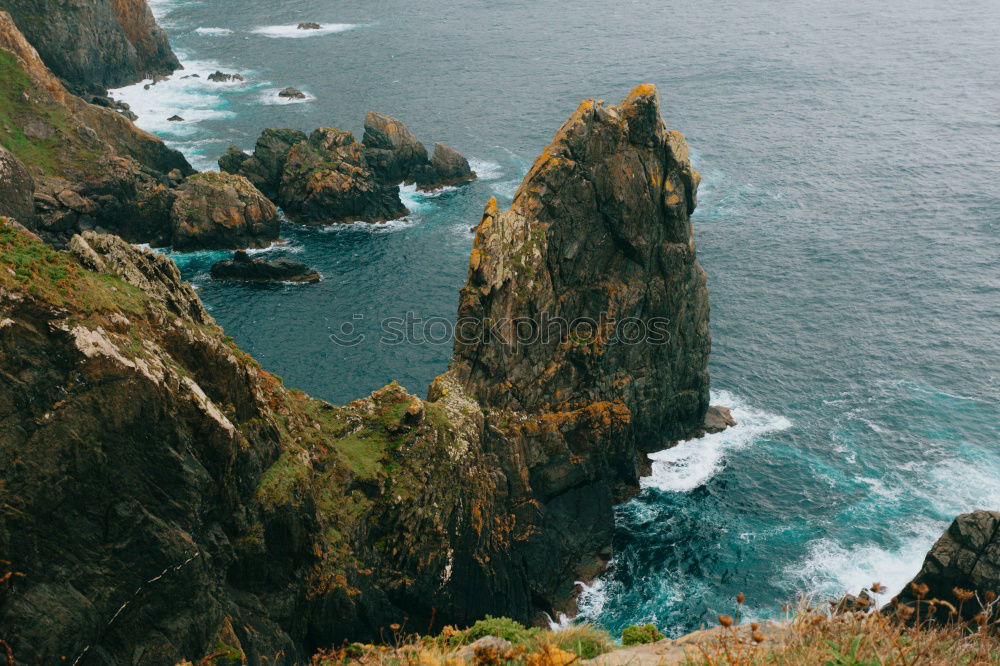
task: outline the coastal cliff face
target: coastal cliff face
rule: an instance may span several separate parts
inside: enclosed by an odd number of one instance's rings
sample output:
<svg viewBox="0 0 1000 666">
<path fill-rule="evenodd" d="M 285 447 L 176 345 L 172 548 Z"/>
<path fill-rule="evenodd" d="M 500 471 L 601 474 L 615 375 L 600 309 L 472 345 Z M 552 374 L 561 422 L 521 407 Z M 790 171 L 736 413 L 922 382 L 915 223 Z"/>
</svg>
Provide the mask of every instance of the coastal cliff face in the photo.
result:
<svg viewBox="0 0 1000 666">
<path fill-rule="evenodd" d="M 491 202 L 479 228 L 459 311 L 480 334 L 490 317 L 552 310 L 565 318 L 595 317 L 608 307 L 616 317 L 666 315 L 677 334 L 662 343 L 599 337 L 570 336 L 553 347 L 518 348 L 487 338 L 459 341 L 451 368 L 432 383 L 425 401 L 392 384 L 346 406 L 331 405 L 285 387 L 227 340 L 169 260 L 110 236 L 85 231 L 58 253 L 11 221 L 0 228 L 0 304 L 0 558 L 12 574 L 0 588 L 0 626 L 20 662 L 171 664 L 221 651 L 247 663 L 302 663 L 312 651 L 344 641 L 385 638 L 395 623 L 420 632 L 449 623 L 467 625 L 488 613 L 535 621 L 573 606 L 574 582 L 600 573 L 611 554 L 612 503 L 636 491 L 642 452 L 676 435 L 698 433 L 705 410 L 708 308 L 703 275 L 695 260 L 688 219 L 697 182 L 678 135 L 664 131 L 655 90 L 641 86 L 617 107 L 588 102 L 572 116 L 531 170 L 510 211 L 500 213 Z"/>
<path fill-rule="evenodd" d="M 175 244 L 186 249 L 255 247 L 268 244 L 278 237 L 279 223 L 275 206 L 243 178 L 226 174 L 201 174 L 190 183 L 184 180 L 194 172 L 183 156 L 154 136 L 137 128 L 129 119 L 110 109 L 87 103 L 64 88 L 5 11 L 0 11 L 0 143 L 3 171 L 18 183 L 0 185 L 17 190 L 17 209 L 5 202 L 0 212 L 17 218 L 52 244 L 61 247 L 78 232 L 95 230 L 114 233 L 132 242 L 142 242 L 160 246 Z M 33 211 L 24 210 L 30 200 Z"/>
<path fill-rule="evenodd" d="M 170 47 L 166 33 L 158 26 L 145 0 L 75 0 L 69 3 L 50 0 L 1 0 L 0 9 L 8 11 L 47 66 L 75 92 L 82 94 L 102 94 L 106 88 L 127 85 L 158 74 L 168 74 L 181 67 Z"/>
</svg>

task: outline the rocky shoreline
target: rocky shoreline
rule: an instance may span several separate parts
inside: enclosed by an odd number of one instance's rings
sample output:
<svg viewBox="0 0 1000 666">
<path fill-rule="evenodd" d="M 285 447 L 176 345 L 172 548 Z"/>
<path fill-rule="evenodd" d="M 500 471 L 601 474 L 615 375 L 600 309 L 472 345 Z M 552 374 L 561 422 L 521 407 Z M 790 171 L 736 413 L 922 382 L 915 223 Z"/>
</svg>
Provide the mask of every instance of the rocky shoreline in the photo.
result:
<svg viewBox="0 0 1000 666">
<path fill-rule="evenodd" d="M 265 129 L 250 155 L 234 146 L 219 159 L 220 172 L 195 173 L 182 155 L 132 124 L 125 109 L 101 103 L 106 87 L 169 74 L 180 66 L 143 0 L 80 0 L 73 12 L 42 0 L 16 0 L 0 10 L 1 103 L 14 124 L 0 127 L 0 596 L 0 640 L 24 663 L 172 664 L 225 650 L 230 663 L 305 663 L 316 651 L 352 641 L 379 641 L 406 623 L 433 631 L 501 614 L 529 624 L 575 610 L 576 582 L 600 575 L 613 555 L 614 505 L 638 492 L 649 452 L 736 425 L 727 408 L 709 405 L 709 302 L 706 276 L 698 261 L 691 222 L 700 181 L 682 133 L 666 129 L 656 89 L 641 84 L 617 105 L 588 99 L 577 108 L 534 162 L 507 210 L 490 199 L 477 226 L 456 316 L 474 328 L 456 341 L 450 365 L 420 398 L 393 383 L 345 405 L 332 405 L 285 386 L 227 338 L 170 259 L 132 244 L 239 251 L 210 270 L 216 280 L 315 282 L 322 276 L 299 261 L 254 259 L 242 249 L 268 246 L 280 236 L 279 206 L 293 223 L 312 224 L 389 221 L 408 214 L 398 194 L 402 183 L 427 191 L 476 179 L 465 157 L 441 142 L 429 151 L 398 119 L 369 112 L 361 141 L 339 129 Z M 975 620 L 972 597 L 992 605 L 1000 592 L 1000 513 L 983 511 L 959 516 L 929 553 L 919 574 L 882 612 L 907 622 L 916 608 L 936 598 L 931 614 Z M 593 328 L 528 346 L 491 334 L 497 324 L 543 313 L 565 321 L 594 320 Z M 665 340 L 623 344 L 614 321 L 659 319 Z M 680 640 L 601 662 L 661 660 Z M 843 613 L 867 612 L 877 591 L 840 601 Z"/>
</svg>

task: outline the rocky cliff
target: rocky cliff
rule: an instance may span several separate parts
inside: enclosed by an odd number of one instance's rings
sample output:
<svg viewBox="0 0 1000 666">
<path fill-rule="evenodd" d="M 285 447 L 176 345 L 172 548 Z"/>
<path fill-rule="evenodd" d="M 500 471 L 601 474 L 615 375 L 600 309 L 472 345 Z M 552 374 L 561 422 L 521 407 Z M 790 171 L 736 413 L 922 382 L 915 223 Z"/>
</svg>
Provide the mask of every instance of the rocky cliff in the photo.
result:
<svg viewBox="0 0 1000 666">
<path fill-rule="evenodd" d="M 157 24 L 145 0 L 76 0 L 69 2 L 54 0 L 0 0 L 0 9 L 8 11 L 47 66 L 75 92 L 82 94 L 102 94 L 106 88 L 126 85 L 157 74 L 168 74 L 181 66 L 170 48 L 166 34 Z"/>
<path fill-rule="evenodd" d="M 169 664 L 219 651 L 248 663 L 302 663 L 313 650 L 343 641 L 386 638 L 393 623 L 421 632 L 448 623 L 467 624 L 491 612 L 530 621 L 572 606 L 575 581 L 598 574 L 611 554 L 612 503 L 636 491 L 642 451 L 700 431 L 707 403 L 708 299 L 689 233 L 696 183 L 681 135 L 664 130 L 655 89 L 641 86 L 617 107 L 588 101 L 571 117 L 533 167 L 508 212 L 490 204 L 479 227 L 459 311 L 467 324 L 450 369 L 432 383 L 425 401 L 392 384 L 346 406 L 331 405 L 286 388 L 228 341 L 168 260 L 109 236 L 85 231 L 58 253 L 12 222 L 0 225 L 0 314 L 0 557 L 11 576 L 0 576 L 0 628 L 21 662 Z M 560 317 L 615 322 L 588 335 L 578 328 L 543 343 L 487 336 L 485 330 L 509 314 L 539 316 L 550 309 Z M 626 317 L 651 325 L 662 316 L 670 336 L 635 338 L 615 326 Z"/>
<path fill-rule="evenodd" d="M 887 608 L 887 612 L 896 613 L 900 606 L 910 609 L 902 615 L 907 619 L 915 619 L 918 605 L 921 619 L 934 615 L 941 623 L 954 619 L 947 605 L 930 601 L 936 599 L 945 601 L 960 613 L 963 620 L 971 620 L 988 606 L 993 608 L 995 600 L 1000 596 L 1000 512 L 982 510 L 959 515 L 929 551 L 918 574 L 900 593 Z"/>
<path fill-rule="evenodd" d="M 88 103 L 64 89 L 7 13 L 0 10 L 0 147 L 6 174 L 27 174 L 32 182 L 16 186 L 23 207 L 25 198 L 34 201 L 32 214 L 4 208 L 0 212 L 15 216 L 49 242 L 60 246 L 82 230 L 99 230 L 115 233 L 132 242 L 146 242 L 161 246 L 177 242 L 186 247 L 245 247 L 271 243 L 279 234 L 275 207 L 242 178 L 216 174 L 186 186 L 183 180 L 194 172 L 183 156 L 115 111 Z"/>
</svg>

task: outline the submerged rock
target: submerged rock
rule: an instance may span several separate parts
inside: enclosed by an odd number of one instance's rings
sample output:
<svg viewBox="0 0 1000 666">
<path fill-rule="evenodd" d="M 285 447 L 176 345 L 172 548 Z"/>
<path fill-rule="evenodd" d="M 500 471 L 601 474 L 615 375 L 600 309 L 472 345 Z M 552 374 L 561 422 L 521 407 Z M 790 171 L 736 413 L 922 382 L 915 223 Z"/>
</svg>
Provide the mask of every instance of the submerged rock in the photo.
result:
<svg viewBox="0 0 1000 666">
<path fill-rule="evenodd" d="M 293 87 L 286 87 L 278 93 L 279 97 L 294 99 L 305 99 L 306 95 L 299 90 Z"/>
<path fill-rule="evenodd" d="M 167 119 L 168 121 L 173 122 L 183 122 L 184 120 L 185 119 L 180 116 L 175 114 Z"/>
<path fill-rule="evenodd" d="M 311 22 L 303 22 L 298 24 L 297 29 L 304 30 L 316 30 L 321 28 L 321 25 L 319 23 Z"/>
<path fill-rule="evenodd" d="M 172 244 L 175 249 L 218 249 L 238 247 L 264 247 L 278 238 L 280 223 L 276 207 L 244 177 L 225 173 L 203 172 L 190 177 L 176 189 L 176 198 L 171 208 Z"/>
<path fill-rule="evenodd" d="M 267 282 L 304 282 L 313 283 L 321 280 L 321 275 L 303 263 L 284 258 L 280 258 L 273 260 L 267 260 L 252 258 L 244 251 L 236 251 L 231 260 L 223 260 L 215 263 L 211 268 L 211 275 L 213 279 Z"/>
<path fill-rule="evenodd" d="M 963 620 L 969 620 L 981 612 L 989 599 L 1000 598 L 1000 511 L 981 510 L 959 515 L 935 543 L 927 554 L 920 570 L 914 578 L 884 610 L 888 613 L 897 613 L 907 620 L 915 619 L 918 604 L 921 621 L 929 618 L 932 598 L 946 601 L 961 611 Z M 934 616 L 941 622 L 948 622 L 950 609 L 943 604 L 933 604 Z M 910 609 L 909 614 L 899 613 L 900 606 Z"/>
<path fill-rule="evenodd" d="M 362 145 L 355 141 L 351 133 L 331 128 L 316 129 L 308 140 L 297 144 L 289 151 L 282 176 L 278 199 L 283 210 L 292 221 L 309 224 L 324 224 L 359 221 L 378 222 L 395 219 L 406 215 L 408 211 L 399 199 L 398 186 L 387 184 L 377 176 L 368 164 Z"/>
<path fill-rule="evenodd" d="M 243 76 L 236 73 L 232 74 L 228 74 L 217 70 L 217 71 L 207 76 L 209 81 L 218 82 L 243 81 L 245 80 Z"/>
</svg>

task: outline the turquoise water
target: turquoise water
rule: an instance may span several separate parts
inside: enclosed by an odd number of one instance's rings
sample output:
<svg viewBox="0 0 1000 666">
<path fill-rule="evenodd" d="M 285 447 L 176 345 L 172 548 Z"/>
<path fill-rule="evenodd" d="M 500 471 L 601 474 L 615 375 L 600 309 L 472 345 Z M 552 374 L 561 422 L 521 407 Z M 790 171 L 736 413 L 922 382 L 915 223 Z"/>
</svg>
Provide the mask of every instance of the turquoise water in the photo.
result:
<svg viewBox="0 0 1000 666">
<path fill-rule="evenodd" d="M 325 274 L 319 285 L 257 286 L 210 282 L 206 270 L 221 253 L 172 254 L 228 334 L 288 384 L 333 401 L 349 401 L 395 378 L 418 394 L 450 359 L 450 344 L 380 345 L 378 321 L 385 316 L 454 317 L 474 225 L 490 195 L 506 204 L 532 160 L 579 101 L 590 96 L 618 100 L 639 81 L 658 85 L 668 126 L 685 131 L 704 181 L 694 219 L 701 260 L 710 278 L 714 348 L 711 369 L 715 401 L 735 407 L 740 427 L 661 453 L 640 495 L 619 508 L 613 567 L 582 593 L 582 615 L 615 630 L 637 621 L 654 621 L 676 635 L 733 609 L 732 598 L 743 591 L 751 616 L 767 616 L 802 591 L 823 600 L 878 580 L 897 589 L 916 571 L 926 550 L 956 512 L 1000 506 L 1000 51 L 1000 5 L 994 2 L 800 2 L 636 3 L 472 2 L 436 6 L 387 0 L 366 3 L 244 0 L 160 1 L 154 6 L 191 72 L 240 71 L 248 82 L 222 86 L 191 78 L 118 91 L 140 114 L 140 122 L 186 152 L 198 167 L 208 167 L 230 142 L 249 149 L 264 126 L 337 126 L 359 133 L 366 110 L 399 116 L 425 143 L 442 140 L 468 155 L 482 178 L 470 186 L 425 196 L 406 193 L 413 215 L 392 225 L 310 229 L 285 225 L 286 244 L 264 252 L 305 261 Z M 355 347 L 337 346 L 329 338 L 347 321 L 367 338 Z M 304 103 L 277 104 L 276 91 L 291 84 L 310 95 Z M 302 38 L 292 26 L 306 19 L 337 26 Z M 177 112 L 188 122 L 166 123 Z"/>
</svg>

